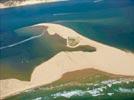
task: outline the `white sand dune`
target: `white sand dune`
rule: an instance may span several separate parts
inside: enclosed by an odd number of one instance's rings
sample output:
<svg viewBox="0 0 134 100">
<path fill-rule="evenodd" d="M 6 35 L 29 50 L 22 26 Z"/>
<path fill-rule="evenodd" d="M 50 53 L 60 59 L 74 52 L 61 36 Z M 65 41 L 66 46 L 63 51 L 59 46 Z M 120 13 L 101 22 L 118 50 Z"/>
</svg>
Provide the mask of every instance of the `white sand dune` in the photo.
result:
<svg viewBox="0 0 134 100">
<path fill-rule="evenodd" d="M 35 68 L 31 76 L 31 81 L 29 82 L 20 81 L 15 79 L 12 79 L 0 80 L 0 87 L 1 85 L 0 91 L 1 95 L 0 96 L 2 98 L 21 92 L 27 89 L 36 87 L 50 83 L 60 78 L 64 73 L 77 70 L 88 68 L 94 68 L 103 71 L 115 74 L 125 75 L 134 76 L 134 54 L 129 52 L 122 51 L 122 50 L 105 45 L 87 38 L 68 28 L 61 25 L 48 23 L 42 24 L 34 25 L 34 27 L 39 26 L 48 26 L 48 28 L 47 30 L 50 35 L 54 35 L 56 33 L 62 37 L 62 38 L 67 39 L 69 36 L 74 37 L 79 37 L 80 41 L 79 45 L 88 45 L 96 48 L 97 50 L 94 52 L 85 52 L 81 51 L 69 52 L 64 52 L 64 51 L 59 53 L 47 61 L 41 64 Z"/>
</svg>

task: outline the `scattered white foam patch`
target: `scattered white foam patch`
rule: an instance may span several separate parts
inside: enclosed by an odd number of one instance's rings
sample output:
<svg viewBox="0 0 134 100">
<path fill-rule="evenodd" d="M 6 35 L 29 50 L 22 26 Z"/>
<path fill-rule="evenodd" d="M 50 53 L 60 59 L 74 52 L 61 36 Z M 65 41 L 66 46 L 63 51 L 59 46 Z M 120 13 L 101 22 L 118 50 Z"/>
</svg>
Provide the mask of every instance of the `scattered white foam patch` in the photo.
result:
<svg viewBox="0 0 134 100">
<path fill-rule="evenodd" d="M 89 91 L 89 87 L 87 90 L 77 90 L 67 91 L 59 92 L 55 94 L 50 95 L 53 96 L 55 98 L 60 97 L 64 97 L 69 98 L 73 96 L 82 96 L 88 94 L 94 96 L 105 95 L 102 93 L 105 88 L 106 90 L 106 88 L 104 85 L 103 87 L 91 89 Z"/>
<path fill-rule="evenodd" d="M 106 81 L 102 81 L 101 83 L 108 86 L 108 87 L 112 87 L 113 84 L 119 84 L 125 81 L 117 80 L 108 80 Z"/>
<path fill-rule="evenodd" d="M 14 43 L 10 45 L 0 47 L 0 50 L 13 47 L 24 43 L 31 40 L 38 38 L 44 35 L 44 33 L 42 33 L 42 34 L 34 36 L 31 37 L 26 39 L 19 42 Z"/>
<path fill-rule="evenodd" d="M 104 90 L 101 88 L 95 88 L 95 89 L 87 91 L 87 92 L 93 96 L 105 95 L 102 93 L 100 93 Z"/>
<path fill-rule="evenodd" d="M 108 87 L 112 87 L 112 84 L 107 84 Z"/>
<path fill-rule="evenodd" d="M 34 99 L 31 100 L 42 100 L 42 97 L 38 97 Z"/>
<path fill-rule="evenodd" d="M 120 87 L 117 91 L 116 89 L 117 92 L 126 93 L 134 93 L 134 88 L 130 89 L 126 88 L 122 88 Z"/>
<path fill-rule="evenodd" d="M 131 79 L 127 80 L 129 79 L 125 79 L 122 81 L 128 84 L 131 82 L 134 82 L 134 79 L 129 80 Z"/>
<path fill-rule="evenodd" d="M 111 96 L 115 93 L 107 93 L 107 95 Z"/>
<path fill-rule="evenodd" d="M 106 85 L 109 87 L 111 87 L 113 86 L 111 85 L 124 83 L 129 84 L 130 82 L 134 82 L 134 80 L 126 79 L 121 79 L 119 80 L 112 80 L 102 81 L 101 84 Z"/>
<path fill-rule="evenodd" d="M 64 97 L 69 98 L 73 96 L 80 96 L 84 95 L 84 92 L 81 90 L 75 90 L 71 91 L 65 91 L 61 93 L 62 92 L 59 92 L 55 94 L 51 95 L 55 97 L 53 98 L 62 97 L 60 96 Z"/>
<path fill-rule="evenodd" d="M 108 85 L 106 86 L 110 87 L 115 84 L 125 83 L 129 84 L 130 82 L 134 82 L 134 80 L 121 79 L 119 80 L 112 80 L 102 81 L 101 84 Z"/>
<path fill-rule="evenodd" d="M 125 83 L 128 84 L 131 82 L 134 82 L 134 79 L 122 79 L 114 80 L 115 79 L 111 80 L 102 81 L 101 84 L 107 85 L 112 84 L 112 85 L 115 84 Z"/>
<path fill-rule="evenodd" d="M 103 81 L 100 83 L 92 84 L 94 83 L 85 85 L 90 87 L 86 89 L 88 90 L 77 90 L 65 91 L 56 93 L 51 95 L 51 96 L 55 98 L 60 97 L 64 97 L 69 98 L 73 96 L 77 96 L 90 95 L 95 96 L 104 95 L 108 94 L 107 95 L 111 96 L 115 93 L 104 93 L 103 91 L 107 89 L 107 87 L 110 87 L 111 88 L 113 84 L 119 84 L 124 82 L 125 83 L 134 82 L 134 80 L 118 79 L 120 80 L 111 80 Z M 57 88 L 62 87 L 68 85 L 66 86 L 70 85 L 68 84 L 64 85 L 61 85 L 57 87 L 53 87 L 53 88 Z M 92 90 L 90 86 L 93 86 L 94 87 Z M 117 90 L 119 89 L 116 90 L 121 91 L 123 90 L 121 89 Z M 81 86 L 81 84 L 78 85 Z"/>
<path fill-rule="evenodd" d="M 121 84 L 121 81 L 113 80 L 108 80 L 100 82 L 103 84 L 110 84 L 119 83 L 120 82 Z"/>
<path fill-rule="evenodd" d="M 105 93 L 105 90 L 107 90 L 109 86 L 111 89 L 112 84 L 119 84 L 123 82 L 127 83 L 130 82 L 134 82 L 134 80 L 125 80 L 127 79 L 123 80 L 122 79 L 120 80 L 112 80 L 102 81 L 99 85 L 99 83 L 95 85 L 93 84 L 88 84 L 89 88 L 88 88 L 85 90 L 76 90 L 78 89 L 74 90 L 66 91 L 58 92 L 54 94 L 51 94 L 51 97 L 55 98 L 62 97 L 69 98 L 73 96 L 81 96 L 88 95 L 95 96 L 95 97 L 104 95 L 111 96 L 115 93 L 113 92 L 127 93 L 134 93 L 134 88 L 130 89 L 126 88 L 121 88 L 121 87 L 117 89 L 113 89 L 115 90 L 112 92 L 109 92 Z M 50 97 L 45 97 L 47 96 L 43 97 L 40 99 L 39 97 L 32 100 L 43 100 L 41 99 L 45 100 L 48 100 L 49 98 Z M 62 85 L 60 87 L 64 86 L 66 85 Z M 89 87 L 92 86 L 94 87 Z M 69 85 L 68 83 L 67 85 Z M 81 84 L 80 85 L 81 87 Z"/>
</svg>

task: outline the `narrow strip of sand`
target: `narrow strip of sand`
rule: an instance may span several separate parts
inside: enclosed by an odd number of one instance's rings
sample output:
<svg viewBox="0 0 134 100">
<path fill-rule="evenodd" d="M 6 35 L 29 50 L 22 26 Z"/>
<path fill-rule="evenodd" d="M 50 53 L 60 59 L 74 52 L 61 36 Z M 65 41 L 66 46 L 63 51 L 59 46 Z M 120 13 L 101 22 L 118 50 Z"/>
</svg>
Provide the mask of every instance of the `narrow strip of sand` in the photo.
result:
<svg viewBox="0 0 134 100">
<path fill-rule="evenodd" d="M 29 5 L 39 4 L 44 3 L 58 2 L 61 1 L 67 1 L 65 0 L 30 0 L 18 1 L 20 0 L 16 1 L 8 0 L 10 1 L 5 1 L 5 3 L 0 3 L 0 9 L 12 7 L 22 6 Z"/>
<path fill-rule="evenodd" d="M 50 35 L 58 34 L 60 36 L 65 39 L 68 39 L 68 37 L 74 37 L 79 39 L 79 44 L 76 45 L 88 45 L 96 48 L 96 51 L 94 52 L 82 52 L 84 51 L 67 52 L 63 51 L 59 53 L 47 61 L 41 64 L 35 68 L 31 76 L 31 81 L 29 82 L 20 81 L 16 79 L 12 79 L 0 80 L 0 98 L 4 98 L 8 96 L 15 95 L 13 94 L 19 93 L 27 89 L 33 88 L 36 87 L 50 83 L 61 78 L 63 74 L 69 72 L 88 68 L 92 68 L 106 72 L 114 74 L 125 75 L 130 76 L 134 76 L 134 54 L 129 52 L 122 51 L 122 50 L 105 45 L 87 38 L 74 31 L 73 30 L 68 28 L 61 25 L 48 23 L 42 24 L 34 25 L 34 27 L 38 26 L 46 26 L 48 27 L 47 30 Z"/>
</svg>

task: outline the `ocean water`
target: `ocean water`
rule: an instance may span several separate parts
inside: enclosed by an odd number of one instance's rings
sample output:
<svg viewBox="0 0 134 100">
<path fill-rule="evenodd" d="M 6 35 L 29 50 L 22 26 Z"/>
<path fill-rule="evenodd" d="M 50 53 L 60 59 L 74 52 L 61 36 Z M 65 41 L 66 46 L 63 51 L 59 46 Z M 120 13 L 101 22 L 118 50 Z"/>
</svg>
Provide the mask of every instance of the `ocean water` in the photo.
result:
<svg viewBox="0 0 134 100">
<path fill-rule="evenodd" d="M 95 0 L 72 0 L 70 1 L 57 3 L 45 4 L 40 4 L 33 6 L 11 8 L 0 10 L 1 22 L 0 33 L 1 31 L 2 36 L 4 39 L 1 44 L 1 46 L 5 46 L 13 43 L 26 38 L 27 37 L 17 37 L 13 30 L 15 30 L 22 27 L 29 26 L 34 24 L 47 22 L 56 23 L 62 24 L 72 28 L 84 35 L 90 38 L 101 42 L 110 45 L 123 49 L 126 49 L 130 51 L 134 51 L 134 47 L 133 43 L 134 39 L 134 35 L 133 34 L 134 30 L 133 26 L 134 22 L 134 14 L 133 12 L 134 8 L 134 4 L 133 0 L 106 0 L 102 0 L 99 2 L 95 2 Z M 10 41 L 5 41 L 8 39 Z M 8 38 L 7 36 L 8 33 Z"/>
<path fill-rule="evenodd" d="M 84 70 L 80 70 L 66 73 L 59 79 L 51 83 L 44 86 L 38 87 L 34 89 L 32 89 L 26 90 L 19 94 L 7 98 L 4 100 L 91 100 L 133 100 L 134 98 L 134 81 L 132 77 L 125 77 L 117 75 L 110 74 L 108 73 L 93 69 L 82 69 Z"/>
<path fill-rule="evenodd" d="M 0 70 L 0 79 L 16 78 L 22 80 L 30 80 L 31 73 L 36 66 L 47 60 L 60 51 L 54 49 L 59 47 L 57 47 L 59 42 L 64 40 L 60 39 L 58 43 L 56 43 L 56 48 L 54 42 L 50 41 L 52 38 L 51 36 L 49 41 L 39 32 L 26 31 L 24 32 L 16 30 L 39 23 L 55 23 L 59 24 L 64 25 L 73 29 L 83 35 L 89 38 L 114 47 L 130 52 L 134 52 L 134 4 L 134 0 L 71 0 L 67 1 L 47 4 L 40 4 L 29 6 L 8 8 L 6 9 L 0 9 L 0 65 L 1 63 Z M 129 84 L 125 84 L 122 88 L 122 83 L 116 87 L 116 85 L 113 91 L 110 87 L 106 93 L 107 89 L 102 92 L 98 92 L 104 95 L 93 96 L 91 87 L 89 91 L 86 85 L 83 90 L 82 87 L 76 87 L 74 86 L 70 88 L 66 88 L 59 90 L 38 90 L 31 93 L 31 91 L 20 95 L 10 100 L 27 100 L 31 99 L 36 100 L 85 100 L 93 99 L 98 100 L 116 100 L 118 97 L 118 100 L 133 100 L 134 98 L 133 87 L 133 83 Z M 130 86 L 130 88 L 123 88 L 126 86 Z M 68 49 L 63 47 L 62 47 L 62 50 Z M 122 91 L 128 91 L 126 92 L 119 92 Z M 97 87 L 96 89 L 101 87 Z"/>
<path fill-rule="evenodd" d="M 54 86 L 48 86 L 40 87 L 38 88 L 25 91 L 23 93 L 10 97 L 4 100 L 91 100 L 89 99 L 94 100 L 133 100 L 134 98 L 134 83 L 133 81 L 123 80 L 114 80 L 116 79 L 112 80 L 99 81 L 95 83 L 88 83 L 66 84 L 62 84 Z"/>
</svg>

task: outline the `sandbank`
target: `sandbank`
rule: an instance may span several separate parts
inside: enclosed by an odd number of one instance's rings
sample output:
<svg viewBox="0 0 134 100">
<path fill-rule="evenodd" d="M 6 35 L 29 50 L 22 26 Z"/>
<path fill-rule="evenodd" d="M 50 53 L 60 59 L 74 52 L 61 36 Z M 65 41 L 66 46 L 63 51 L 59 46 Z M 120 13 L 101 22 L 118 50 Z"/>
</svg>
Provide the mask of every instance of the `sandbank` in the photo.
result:
<svg viewBox="0 0 134 100">
<path fill-rule="evenodd" d="M 62 1 L 67 1 L 65 0 L 33 0 L 19 1 L 9 1 L 11 0 L 7 1 L 4 3 L 0 3 L 0 9 L 7 8 L 20 6 L 31 5 L 44 3 L 48 3 Z"/>
<path fill-rule="evenodd" d="M 47 30 L 50 36 L 51 35 L 57 34 L 60 36 L 65 39 L 66 39 L 69 37 L 75 37 L 79 38 L 79 43 L 76 45 L 88 45 L 96 48 L 96 51 L 94 52 L 89 52 L 77 51 L 69 52 L 63 51 L 57 54 L 53 57 L 47 61 L 37 66 L 34 70 L 31 76 L 31 81 L 22 81 L 15 79 L 10 79 L 0 80 L 0 98 L 2 99 L 12 95 L 14 95 L 28 89 L 34 88 L 40 86 L 51 83 L 61 78 L 63 74 L 68 72 L 85 69 L 88 68 L 93 68 L 102 71 L 114 74 L 121 75 L 130 76 L 134 76 L 134 54 L 130 52 L 126 52 L 116 48 L 102 44 L 93 40 L 87 38 L 83 36 L 71 29 L 58 24 L 44 23 L 40 24 L 38 24 L 33 26 L 33 27 L 46 26 L 48 27 Z"/>
</svg>

